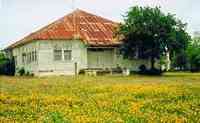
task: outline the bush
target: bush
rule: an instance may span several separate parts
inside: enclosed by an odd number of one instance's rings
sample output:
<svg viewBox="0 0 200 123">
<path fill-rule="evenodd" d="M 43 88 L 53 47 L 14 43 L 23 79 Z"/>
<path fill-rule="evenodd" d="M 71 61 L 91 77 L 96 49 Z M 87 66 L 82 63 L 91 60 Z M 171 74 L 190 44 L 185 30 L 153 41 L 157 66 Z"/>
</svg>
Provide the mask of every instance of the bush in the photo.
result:
<svg viewBox="0 0 200 123">
<path fill-rule="evenodd" d="M 139 74 L 150 75 L 161 75 L 162 73 L 162 71 L 158 69 L 155 68 L 151 69 L 148 70 L 145 65 L 141 65 L 139 68 L 139 73 L 138 71 Z"/>
<path fill-rule="evenodd" d="M 14 75 L 15 73 L 15 67 L 14 58 L 10 59 L 7 58 L 4 54 L 0 52 L 0 74 L 5 75 Z"/>
<path fill-rule="evenodd" d="M 25 75 L 28 76 L 30 76 L 30 72 L 28 71 L 26 71 Z"/>
<path fill-rule="evenodd" d="M 18 72 L 20 76 L 26 75 L 25 74 L 25 70 L 26 69 L 22 68 L 21 69 L 20 68 Z"/>
<path fill-rule="evenodd" d="M 85 73 L 85 69 L 81 69 L 79 72 L 79 75 L 84 75 Z"/>
<path fill-rule="evenodd" d="M 147 69 L 145 65 L 141 65 L 139 68 L 139 73 L 146 73 L 147 71 Z"/>
<path fill-rule="evenodd" d="M 158 69 L 154 68 L 152 69 L 151 69 L 147 71 L 148 75 L 162 75 L 162 71 Z"/>
<path fill-rule="evenodd" d="M 29 77 L 30 76 L 32 76 L 33 78 L 34 74 L 35 73 L 30 73 Z"/>
<path fill-rule="evenodd" d="M 115 74 L 119 74 L 123 73 L 123 70 L 118 64 L 116 68 L 112 68 L 113 75 L 114 74 L 117 73 Z"/>
</svg>

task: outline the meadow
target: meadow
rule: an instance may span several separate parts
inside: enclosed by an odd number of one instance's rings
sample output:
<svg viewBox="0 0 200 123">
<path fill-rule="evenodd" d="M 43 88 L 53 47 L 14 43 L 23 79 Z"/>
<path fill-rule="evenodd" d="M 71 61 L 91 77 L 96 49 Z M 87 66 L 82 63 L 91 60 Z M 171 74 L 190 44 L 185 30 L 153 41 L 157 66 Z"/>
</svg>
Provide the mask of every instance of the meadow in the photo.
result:
<svg viewBox="0 0 200 123">
<path fill-rule="evenodd" d="M 124 77 L 126 76 L 81 76 L 39 77 L 16 77 L 0 76 L 0 122 L 3 123 L 17 122 L 22 123 L 38 122 L 47 123 L 200 123 L 200 73 L 193 74 L 191 73 L 166 73 L 164 76 L 155 76 L 157 77 L 136 75 Z"/>
</svg>

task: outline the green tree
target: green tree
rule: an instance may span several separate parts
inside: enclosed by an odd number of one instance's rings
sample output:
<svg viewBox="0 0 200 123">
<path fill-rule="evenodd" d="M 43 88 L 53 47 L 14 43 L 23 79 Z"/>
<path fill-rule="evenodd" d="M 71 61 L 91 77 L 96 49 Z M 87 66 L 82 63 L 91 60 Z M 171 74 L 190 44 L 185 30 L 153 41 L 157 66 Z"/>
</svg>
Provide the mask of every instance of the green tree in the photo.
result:
<svg viewBox="0 0 200 123">
<path fill-rule="evenodd" d="M 191 71 L 200 71 L 200 37 L 198 38 L 194 38 L 190 43 L 187 50 L 188 57 Z"/>
<path fill-rule="evenodd" d="M 7 62 L 7 60 L 5 56 L 1 51 L 0 54 L 0 74 L 3 74 L 4 72 L 4 67 Z"/>
<path fill-rule="evenodd" d="M 176 31 L 175 36 L 176 36 L 177 44 L 178 46 L 173 50 L 171 50 L 171 55 L 172 59 L 171 57 L 172 63 L 172 67 L 177 68 L 180 70 L 188 70 L 188 59 L 186 50 L 187 50 L 189 43 L 189 42 L 191 39 L 191 38 L 185 31 L 181 29 L 181 30 Z"/>
<path fill-rule="evenodd" d="M 8 59 L 4 53 L 0 51 L 0 76 L 1 74 L 8 75 L 14 75 L 15 71 L 15 68 L 14 59 Z"/>
<path fill-rule="evenodd" d="M 0 51 L 0 63 L 1 63 L 6 59 L 4 54 L 2 54 L 4 53 Z"/>
<path fill-rule="evenodd" d="M 185 50 L 183 50 L 179 52 L 174 54 L 173 58 L 172 59 L 172 67 L 177 69 L 178 70 L 183 70 L 181 71 L 185 70 L 188 70 L 188 61 L 189 63 L 188 59 L 187 54 Z"/>
<path fill-rule="evenodd" d="M 117 35 L 122 38 L 123 42 L 121 49 L 121 53 L 126 57 L 132 58 L 135 57 L 136 52 L 139 52 L 138 57 L 140 58 L 147 59 L 151 59 L 151 70 L 155 69 L 155 63 L 156 59 L 160 59 L 160 57 L 164 55 L 168 52 L 171 54 L 177 53 L 183 51 L 181 50 L 186 50 L 190 38 L 189 34 L 185 31 L 186 24 L 184 24 L 179 20 L 174 17 L 174 15 L 167 13 L 169 14 L 164 14 L 158 7 L 154 8 L 146 7 L 141 7 L 135 6 L 137 7 L 133 7 L 128 11 L 126 16 L 124 16 L 124 23 L 120 25 L 119 30 L 118 28 Z"/>
</svg>

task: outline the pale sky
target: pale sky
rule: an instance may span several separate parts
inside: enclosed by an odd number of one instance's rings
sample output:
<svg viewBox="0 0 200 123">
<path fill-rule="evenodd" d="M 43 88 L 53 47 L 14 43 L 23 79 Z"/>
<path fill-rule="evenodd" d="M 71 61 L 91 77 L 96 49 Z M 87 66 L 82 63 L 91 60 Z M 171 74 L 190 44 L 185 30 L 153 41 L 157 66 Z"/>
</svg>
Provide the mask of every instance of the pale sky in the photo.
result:
<svg viewBox="0 0 200 123">
<path fill-rule="evenodd" d="M 72 0 L 0 0 L 0 48 L 4 48 L 12 43 L 21 39 L 30 33 L 35 31 L 48 24 L 69 13 L 72 12 L 73 8 Z M 188 27 L 187 31 L 192 34 L 195 31 L 200 31 L 200 0 L 75 0 L 75 8 L 83 9 L 83 10 L 102 16 L 112 20 L 121 22 L 123 18 L 122 17 L 128 9 L 129 7 L 137 5 L 142 6 L 149 6 L 151 7 L 160 6 L 165 13 L 169 12 L 175 15 L 184 22 L 188 23 Z"/>
</svg>

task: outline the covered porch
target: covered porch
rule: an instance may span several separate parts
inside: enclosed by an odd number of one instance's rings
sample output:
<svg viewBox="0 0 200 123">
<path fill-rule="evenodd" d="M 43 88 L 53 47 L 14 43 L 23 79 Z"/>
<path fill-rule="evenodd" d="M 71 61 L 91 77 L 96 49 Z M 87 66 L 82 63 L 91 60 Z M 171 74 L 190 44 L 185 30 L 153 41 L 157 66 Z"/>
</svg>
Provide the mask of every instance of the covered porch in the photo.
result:
<svg viewBox="0 0 200 123">
<path fill-rule="evenodd" d="M 117 59 L 117 47 L 88 47 L 87 50 L 87 69 L 84 69 L 84 73 L 88 75 L 97 75 L 114 74 L 122 74 L 124 71 L 118 66 Z"/>
<path fill-rule="evenodd" d="M 116 67 L 115 61 L 116 57 L 116 47 L 90 47 L 88 48 L 87 49 L 87 59 L 88 69 L 107 69 Z"/>
</svg>

